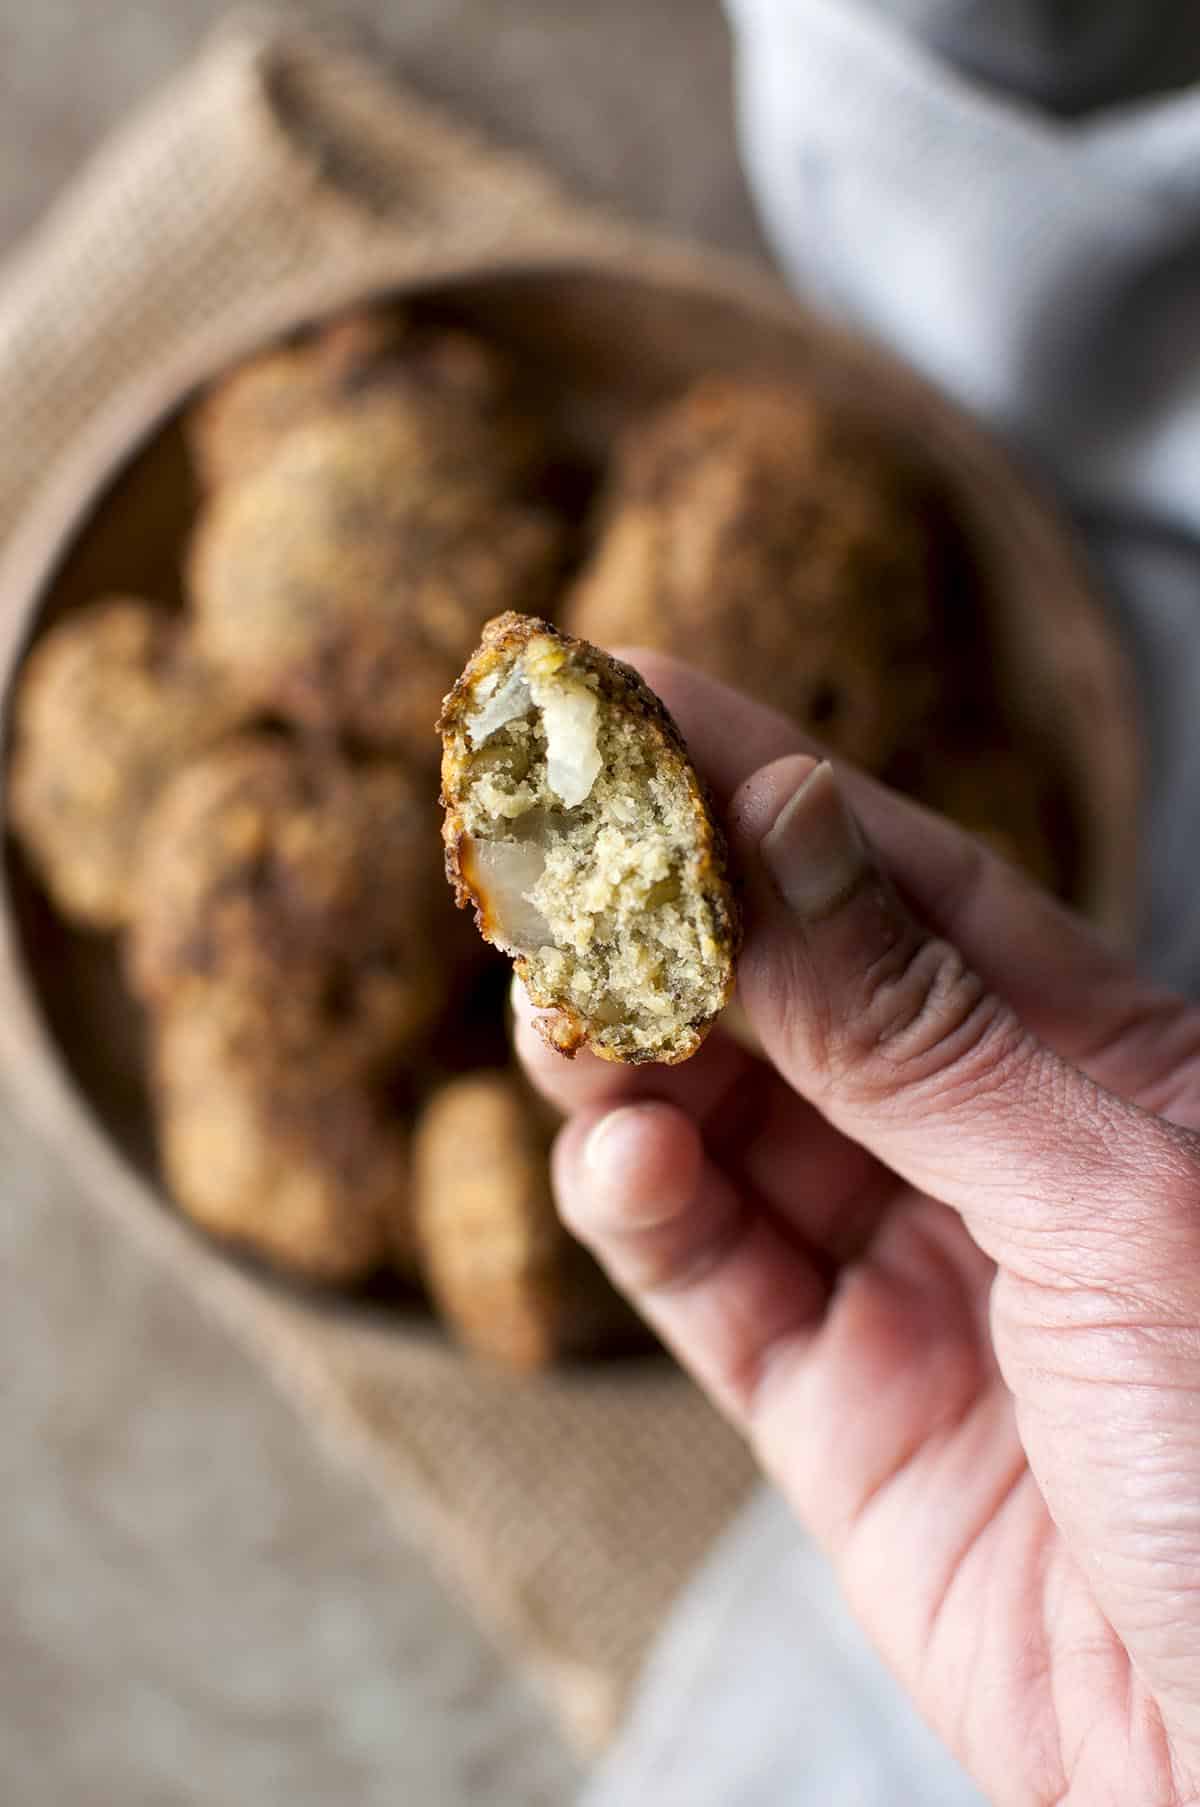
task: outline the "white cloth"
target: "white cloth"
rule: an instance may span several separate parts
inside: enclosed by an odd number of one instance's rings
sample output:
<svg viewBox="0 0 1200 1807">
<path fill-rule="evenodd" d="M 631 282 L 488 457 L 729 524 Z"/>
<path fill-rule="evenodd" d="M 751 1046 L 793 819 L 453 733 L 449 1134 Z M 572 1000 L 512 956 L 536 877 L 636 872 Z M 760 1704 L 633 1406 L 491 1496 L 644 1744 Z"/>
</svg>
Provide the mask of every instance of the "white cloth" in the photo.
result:
<svg viewBox="0 0 1200 1807">
<path fill-rule="evenodd" d="M 885 342 L 992 425 L 1057 491 L 1080 525 L 1136 658 L 1151 756 L 1145 843 L 1144 958 L 1160 975 L 1200 992 L 1200 909 L 1193 907 L 1200 787 L 1200 90 L 1177 85 L 1200 77 L 1200 41 L 1192 0 L 860 0 L 727 0 L 735 35 L 742 155 L 780 262 L 803 293 Z M 658 1650 L 627 1733 L 584 1801 L 591 1807 L 965 1807 L 981 1798 L 920 1723 L 847 1617 L 829 1572 L 779 1502 L 765 1495 L 727 1537 L 680 1607 Z M 1175 92 L 1143 97 L 1166 73 Z"/>
<path fill-rule="evenodd" d="M 801 1535 L 786 1505 L 764 1492 L 727 1535 L 678 1608 L 643 1681 L 635 1711 L 608 1766 L 585 1793 L 581 1807 L 985 1807 L 983 1799 L 919 1719 L 852 1621 L 827 1564 Z"/>
</svg>

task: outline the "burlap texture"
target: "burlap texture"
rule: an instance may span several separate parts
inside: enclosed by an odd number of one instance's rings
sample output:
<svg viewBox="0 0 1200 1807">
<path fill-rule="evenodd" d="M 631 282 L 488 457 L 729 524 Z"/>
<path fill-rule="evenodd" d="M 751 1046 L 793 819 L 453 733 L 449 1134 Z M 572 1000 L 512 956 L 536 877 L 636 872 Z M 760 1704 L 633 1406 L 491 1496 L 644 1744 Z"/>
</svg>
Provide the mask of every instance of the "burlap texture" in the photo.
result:
<svg viewBox="0 0 1200 1807">
<path fill-rule="evenodd" d="M 0 542 L 18 530 L 52 470 L 137 376 L 210 327 L 319 267 L 345 292 L 382 257 L 391 275 L 511 254 L 514 241 L 532 253 L 621 244 L 625 229 L 577 206 L 532 164 L 482 145 L 344 53 L 264 18 L 235 21 L 104 149 L 0 276 L 0 418 L 11 424 L 0 460 Z M 254 1346 L 309 1418 L 385 1495 L 399 1522 L 469 1596 L 490 1628 L 550 1685 L 575 1733 L 593 1743 L 608 1732 L 666 1607 L 747 1489 L 752 1467 L 740 1442 L 684 1379 L 661 1362 L 599 1368 L 519 1384 L 465 1362 L 439 1340 L 307 1303 L 224 1264 L 117 1180 L 103 1202 Z"/>
</svg>

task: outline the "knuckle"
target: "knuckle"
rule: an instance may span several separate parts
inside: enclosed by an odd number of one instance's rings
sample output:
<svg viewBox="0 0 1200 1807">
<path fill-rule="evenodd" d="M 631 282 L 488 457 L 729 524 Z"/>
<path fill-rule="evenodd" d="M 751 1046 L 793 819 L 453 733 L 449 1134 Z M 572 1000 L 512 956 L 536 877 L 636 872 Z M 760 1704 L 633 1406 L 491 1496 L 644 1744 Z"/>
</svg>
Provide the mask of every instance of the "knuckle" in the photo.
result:
<svg viewBox="0 0 1200 1807">
<path fill-rule="evenodd" d="M 615 1277 L 624 1289 L 644 1298 L 665 1297 L 687 1291 L 702 1281 L 727 1258 L 745 1233 L 745 1220 L 735 1215 L 705 1227 L 705 1233 L 698 1236 L 686 1221 L 676 1220 L 625 1232 L 619 1239 L 609 1243 L 605 1253 Z"/>
<path fill-rule="evenodd" d="M 948 941 L 915 935 L 897 938 L 863 973 L 859 996 L 839 1036 L 833 1064 L 860 1089 L 889 1097 L 919 1089 L 936 1094 L 941 1105 L 993 1088 L 1028 1051 L 1031 1042 L 1013 1016 Z"/>
</svg>

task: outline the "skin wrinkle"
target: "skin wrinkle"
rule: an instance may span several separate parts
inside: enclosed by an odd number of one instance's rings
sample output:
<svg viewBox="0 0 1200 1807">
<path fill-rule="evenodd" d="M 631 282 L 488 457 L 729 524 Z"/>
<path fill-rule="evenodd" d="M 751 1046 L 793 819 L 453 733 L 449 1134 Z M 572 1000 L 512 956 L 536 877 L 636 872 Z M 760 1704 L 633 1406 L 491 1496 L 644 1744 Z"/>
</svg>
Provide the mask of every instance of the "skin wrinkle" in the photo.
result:
<svg viewBox="0 0 1200 1807">
<path fill-rule="evenodd" d="M 729 1385 L 743 1418 L 752 1417 L 754 1410 L 754 1402 L 762 1389 L 767 1375 L 789 1356 L 798 1359 L 804 1354 L 811 1338 L 813 1321 L 811 1313 L 798 1314 L 795 1324 L 779 1329 L 747 1352 L 744 1358 L 733 1365 L 728 1374 Z"/>
<path fill-rule="evenodd" d="M 928 1272 L 923 1272 L 914 1284 L 901 1273 L 889 1275 L 890 1260 L 886 1250 L 881 1249 L 878 1255 L 864 1259 L 852 1267 L 844 1269 L 839 1284 L 835 1286 L 827 1312 L 823 1335 L 831 1338 L 849 1309 L 860 1309 L 864 1296 L 870 1304 L 869 1288 L 884 1289 L 895 1279 L 908 1286 L 929 1287 Z M 885 1490 L 889 1479 L 902 1472 L 910 1457 L 903 1453 L 871 1484 L 865 1496 L 846 1509 L 847 1534 L 862 1521 L 871 1502 Z M 939 1270 L 948 1283 L 955 1285 L 958 1277 L 939 1242 L 924 1232 L 917 1232 L 921 1259 L 918 1265 Z M 768 1430 L 769 1403 L 761 1387 L 749 1406 L 748 1417 L 751 1434 L 760 1453 L 765 1452 Z M 961 1383 L 968 1406 L 977 1394 L 981 1371 L 976 1353 L 972 1352 L 970 1371 Z M 778 1383 L 777 1371 L 763 1378 Z M 963 1300 L 964 1319 L 971 1317 Z"/>
<path fill-rule="evenodd" d="M 1025 1586 L 1034 1609 L 1029 1616 L 1029 1627 L 1022 1651 L 1023 1671 L 1021 1678 L 1027 1687 L 1045 1684 L 1045 1698 L 1052 1696 L 1054 1676 L 1050 1627 L 1055 1615 L 1049 1599 L 1057 1570 L 1055 1559 L 1057 1552 L 1054 1529 L 1048 1513 L 1043 1513 L 1034 1534 L 1036 1551 Z M 1066 1780 L 1060 1732 L 1052 1728 L 1051 1739 L 1055 1762 L 1055 1786 L 1065 1786 Z"/>
<path fill-rule="evenodd" d="M 1173 1751 L 1158 1704 L 1136 1684 L 1136 1674 L 1131 1670 L 1131 1702 L 1135 1693 L 1141 1697 L 1139 1703 L 1157 1741 L 1161 1756 L 1167 1767 L 1170 1784 L 1175 1793 L 1167 1807 L 1200 1807 L 1200 1783 L 1189 1773 Z"/>
<path fill-rule="evenodd" d="M 962 1428 L 965 1421 L 981 1405 L 977 1388 L 966 1386 L 961 1404 L 950 1412 L 931 1429 L 928 1421 L 902 1443 L 892 1458 L 871 1481 L 844 1518 L 840 1533 L 833 1533 L 831 1540 L 835 1547 L 839 1545 L 848 1562 L 853 1560 L 852 1546 L 855 1535 L 865 1527 L 874 1509 L 884 1502 L 892 1485 L 908 1472 L 917 1453 L 928 1455 L 935 1453 L 938 1443 L 950 1441 Z"/>
<path fill-rule="evenodd" d="M 837 1045 L 836 1020 L 825 1012 L 828 1035 L 813 1053 L 811 1065 L 821 1077 L 823 1095 L 853 1086 L 856 1095 L 865 1091 L 868 1107 L 880 1091 L 892 1101 L 909 1086 L 926 1078 L 921 1069 L 927 1062 L 939 1084 L 952 1085 L 951 1067 L 971 1073 L 974 1038 L 983 1044 L 1005 1015 L 999 1003 L 984 993 L 982 984 L 952 945 L 912 929 L 907 935 L 894 928 L 894 898 L 877 872 L 872 887 L 857 883 L 846 898 L 844 909 L 871 907 L 876 921 L 860 925 L 864 940 L 871 930 L 871 955 L 865 965 L 857 962 L 862 995 L 845 1015 L 853 1027 L 844 1053 Z M 877 1086 L 868 1064 L 866 1079 L 857 1057 L 867 1048 L 889 1063 Z M 811 1020 L 802 1017 L 797 1039 L 804 1045 L 811 1033 Z M 806 985 L 799 1001 L 801 1012 L 813 999 L 813 986 Z M 910 1079 L 906 1070 L 910 1060 L 917 1064 L 916 1082 Z M 990 1077 L 986 1064 L 977 1081 L 983 1086 Z M 814 968 L 818 1000 L 824 989 Z M 773 945 L 779 932 L 768 931 Z M 956 1035 L 967 1043 L 956 1047 Z M 785 998 L 793 988 L 782 987 Z"/>
<path fill-rule="evenodd" d="M 609 1233 L 609 1258 L 623 1284 L 632 1285 L 650 1308 L 699 1289 L 725 1266 L 731 1266 L 766 1219 L 762 1204 L 743 1192 L 740 1198 L 728 1180 L 710 1167 L 706 1171 L 726 1188 L 728 1209 L 723 1211 L 713 1228 L 674 1259 L 670 1254 L 647 1262 L 644 1251 L 631 1262 L 630 1253 L 638 1243 L 656 1242 L 666 1230 L 668 1244 L 694 1213 L 694 1194 L 703 1185 L 706 1169 L 698 1167 L 690 1199 L 654 1218 L 639 1213 L 636 1225 L 622 1225 Z M 761 1369 L 779 1345 L 806 1329 L 811 1320 L 810 1306 L 798 1300 L 796 1320 L 769 1331 L 761 1342 L 751 1339 L 743 1358 L 726 1365 L 720 1379 L 722 1388 L 736 1407 L 742 1410 Z M 627 1197 L 619 1214 L 628 1220 L 631 1204 Z M 797 1249 L 807 1264 L 812 1261 L 811 1250 Z M 777 1223 L 775 1232 L 787 1239 L 787 1227 Z M 600 1129 L 612 1122 L 619 1112 L 601 1120 Z M 589 1240 L 598 1241 L 593 1223 Z"/>
<path fill-rule="evenodd" d="M 1170 1115 L 1167 1104 L 1172 1093 L 1178 1090 L 1181 1076 L 1186 1073 L 1194 1086 L 1197 1076 L 1188 1070 L 1200 1064 L 1200 1013 L 1190 1001 L 1168 995 L 1148 997 L 1135 993 L 1127 1007 L 1095 1035 L 1083 1041 L 1074 1054 L 1078 1065 L 1086 1072 L 1094 1066 L 1104 1067 L 1118 1054 L 1127 1059 L 1135 1050 L 1139 1057 L 1138 1099 L 1157 1114 Z M 1156 1095 L 1165 1088 L 1166 1098 Z"/>
<path fill-rule="evenodd" d="M 747 1209 L 734 1209 L 702 1243 L 689 1249 L 681 1258 L 669 1259 L 660 1266 L 653 1262 L 644 1266 L 636 1284 L 638 1292 L 649 1301 L 688 1291 L 707 1278 L 733 1255 L 752 1227 L 753 1217 Z M 686 1215 L 686 1211 L 677 1215 L 677 1219 Z"/>
<path fill-rule="evenodd" d="M 952 973 L 947 981 L 955 989 L 938 997 L 933 990 L 903 1027 L 894 1022 L 881 1031 L 875 1048 L 889 1067 L 888 1108 L 901 1109 L 904 1097 L 923 1099 L 931 1091 L 940 1114 L 954 1113 L 972 1104 L 1030 1052 L 1028 1040 L 1007 1011 L 993 996 L 956 982 Z M 940 989 L 942 981 L 936 977 L 932 987 Z M 914 1062 L 918 1069 L 915 1074 L 908 1070 Z"/>
<path fill-rule="evenodd" d="M 881 1217 L 895 1195 L 895 1177 L 880 1167 L 870 1180 L 858 1184 L 821 1241 L 822 1251 L 835 1266 L 845 1266 L 865 1256 L 878 1229 Z"/>
<path fill-rule="evenodd" d="M 998 1535 L 1006 1508 L 1013 1497 L 1024 1484 L 1032 1484 L 1023 1450 L 1014 1437 L 1015 1451 L 1008 1469 L 1001 1472 L 992 1491 L 981 1504 L 972 1522 L 965 1530 L 961 1542 L 947 1562 L 945 1574 L 928 1607 L 921 1636 L 927 1657 L 932 1654 L 955 1587 L 960 1584 L 966 1564 L 985 1540 Z M 975 1409 L 979 1409 L 981 1401 L 972 1402 Z"/>
<path fill-rule="evenodd" d="M 1141 1301 L 1108 1284 L 1091 1286 L 1082 1281 L 1068 1280 L 1055 1285 L 1030 1282 L 1007 1271 L 1001 1295 L 993 1301 L 993 1338 L 1012 1333 L 1026 1339 L 1042 1333 L 1057 1335 L 1111 1331 L 1149 1333 L 1161 1330 L 1169 1334 L 1185 1327 L 1200 1339 L 1194 1308 L 1182 1310 L 1178 1316 L 1146 1316 Z M 1059 1316 L 1053 1320 L 1037 1309 L 1021 1310 L 1027 1298 L 1035 1305 L 1045 1298 L 1053 1298 Z M 1061 1316 L 1064 1296 L 1075 1322 Z M 1155 1299 L 1155 1314 L 1162 1312 L 1165 1301 Z M 1123 1307 L 1125 1316 L 1111 1315 L 1118 1304 Z M 1091 1304 L 1100 1315 L 1086 1316 Z M 1009 1320 L 1021 1313 L 1016 1328 Z"/>
<path fill-rule="evenodd" d="M 1061 1550 L 1052 1546 L 1053 1532 L 1048 1532 L 1047 1548 L 1040 1552 L 1039 1568 L 1043 1576 L 1043 1609 L 1038 1622 L 1041 1633 L 1051 1650 L 1060 1644 L 1065 1613 L 1077 1600 L 1082 1580 L 1076 1565 L 1063 1557 Z M 1054 1704 L 1054 1716 L 1058 1729 L 1058 1747 L 1061 1791 L 1054 1796 L 1050 1807 L 1066 1807 L 1074 1790 L 1080 1755 L 1080 1738 L 1074 1738 L 1070 1757 L 1066 1748 L 1068 1722 L 1072 1716 L 1073 1700 L 1062 1700 L 1059 1684 L 1063 1666 L 1052 1662 L 1049 1667 L 1050 1696 Z M 1132 1674 L 1127 1665 L 1123 1670 L 1118 1666 L 1116 1679 L 1123 1705 L 1127 1702 L 1132 1684 Z"/>
</svg>

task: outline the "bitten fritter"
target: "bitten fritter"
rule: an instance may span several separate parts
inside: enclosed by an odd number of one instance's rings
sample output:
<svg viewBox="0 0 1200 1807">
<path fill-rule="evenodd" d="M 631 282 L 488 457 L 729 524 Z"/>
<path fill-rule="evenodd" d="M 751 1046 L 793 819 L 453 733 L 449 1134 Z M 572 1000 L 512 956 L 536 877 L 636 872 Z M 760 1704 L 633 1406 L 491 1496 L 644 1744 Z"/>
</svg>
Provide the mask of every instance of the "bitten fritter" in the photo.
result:
<svg viewBox="0 0 1200 1807">
<path fill-rule="evenodd" d="M 403 1253 L 411 1238 L 408 1135 L 367 1066 L 344 1045 L 333 1046 L 313 1025 L 303 1034 L 295 1014 L 283 1031 L 277 1020 L 264 1018 L 254 994 L 214 985 L 179 995 L 151 1018 L 151 1072 L 161 1160 L 169 1192 L 184 1212 L 210 1233 L 253 1252 L 284 1271 L 327 1284 L 351 1283 Z"/>
<path fill-rule="evenodd" d="M 443 738 L 442 792 L 447 871 L 461 907 L 471 902 L 483 937 L 510 954 L 533 1002 L 551 1014 L 537 1020 L 548 1042 L 567 1055 L 584 1045 L 612 1061 L 676 1063 L 693 1055 L 730 995 L 740 928 L 721 835 L 673 720 L 635 671 L 587 644 L 560 634 L 544 621 L 509 613 L 488 624 L 482 642 L 446 701 L 440 725 Z"/>
<path fill-rule="evenodd" d="M 97 602 L 53 627 L 29 654 L 18 684 L 9 798 L 12 825 L 62 914 L 87 927 L 108 931 L 126 923 L 133 907 L 138 848 L 147 813 L 165 783 L 187 760 L 231 731 L 248 713 L 246 702 L 200 654 L 179 618 L 138 599 L 114 598 Z"/>
<path fill-rule="evenodd" d="M 583 1249 L 560 1225 L 552 1200 L 548 1164 L 550 1136 L 547 1120 L 515 1075 L 501 1070 L 470 1074 L 442 1088 L 427 1105 L 415 1132 L 413 1148 L 413 1217 L 419 1265 L 437 1309 L 455 1336 L 475 1353 L 518 1372 L 544 1367 L 563 1355 L 594 1353 L 630 1341 L 637 1331 L 633 1315 Z"/>
<path fill-rule="evenodd" d="M 384 394 L 397 420 L 407 425 L 409 454 L 415 474 L 456 480 L 486 464 L 497 474 L 519 475 L 537 454 L 538 433 L 518 399 L 514 373 L 504 356 L 474 336 L 456 329 L 416 326 L 397 308 L 356 309 L 251 357 L 213 384 L 191 409 L 184 424 L 203 487 L 211 491 L 244 478 L 268 460 L 287 433 L 323 415 L 340 413 L 350 419 L 361 406 Z"/>
<path fill-rule="evenodd" d="M 562 527 L 549 511 L 509 497 L 482 447 L 453 479 L 442 474 L 414 437 L 414 409 L 380 391 L 352 410 L 313 419 L 288 434 L 261 467 L 213 496 L 198 525 L 188 558 L 188 583 L 200 646 L 261 706 L 314 729 L 342 733 L 361 744 L 427 761 L 437 707 L 489 615 L 518 601 L 545 604 L 558 574 Z"/>
<path fill-rule="evenodd" d="M 151 1006 L 171 1005 L 184 993 L 221 984 L 268 1000 L 276 1020 L 297 1009 L 323 1025 L 323 1036 L 393 1053 L 411 1048 L 430 1026 L 445 999 L 447 978 L 440 956 L 439 934 L 449 915 L 437 876 L 437 819 L 422 788 L 397 767 L 379 764 L 355 768 L 327 752 L 305 751 L 277 738 L 243 735 L 191 764 L 171 782 L 146 825 L 138 874 L 139 902 L 127 940 L 127 967 L 135 992 Z"/>
<path fill-rule="evenodd" d="M 889 447 L 824 401 L 801 390 L 712 378 L 630 430 L 618 450 L 597 544 L 561 615 L 566 630 L 608 646 L 628 643 L 673 653 L 790 716 L 840 755 L 876 772 L 927 727 L 937 701 L 939 545 L 930 498 Z"/>
</svg>

